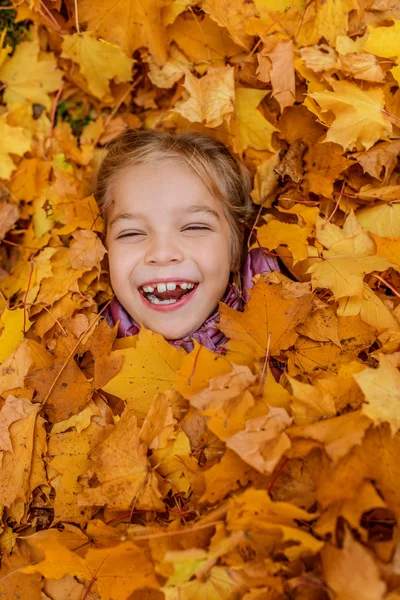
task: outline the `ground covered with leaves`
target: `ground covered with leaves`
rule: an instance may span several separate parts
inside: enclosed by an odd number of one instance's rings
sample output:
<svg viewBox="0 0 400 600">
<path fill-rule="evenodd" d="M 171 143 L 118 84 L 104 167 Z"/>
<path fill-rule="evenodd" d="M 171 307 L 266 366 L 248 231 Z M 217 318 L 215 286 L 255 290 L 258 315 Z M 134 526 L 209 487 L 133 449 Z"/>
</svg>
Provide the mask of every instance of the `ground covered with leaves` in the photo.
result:
<svg viewBox="0 0 400 600">
<path fill-rule="evenodd" d="M 400 10 L 393 0 L 77 0 L 1 1 L 0 109 L 0 423 L 1 597 L 6 599 L 97 600 L 237 600 L 398 600 L 400 596 L 400 379 L 400 173 L 398 161 L 400 146 Z M 260 207 L 248 247 L 261 246 L 282 261 L 284 272 L 258 277 L 244 313 L 221 304 L 221 329 L 229 339 L 224 356 L 197 345 L 191 353 L 176 349 L 159 335 L 143 328 L 137 336 L 118 340 L 101 315 L 111 297 L 101 236 L 103 223 L 92 194 L 95 174 L 107 144 L 127 128 L 203 131 L 225 142 L 246 164 L 254 176 L 253 201 Z M 286 364 L 279 383 L 273 378 L 269 366 L 271 356 Z"/>
</svg>

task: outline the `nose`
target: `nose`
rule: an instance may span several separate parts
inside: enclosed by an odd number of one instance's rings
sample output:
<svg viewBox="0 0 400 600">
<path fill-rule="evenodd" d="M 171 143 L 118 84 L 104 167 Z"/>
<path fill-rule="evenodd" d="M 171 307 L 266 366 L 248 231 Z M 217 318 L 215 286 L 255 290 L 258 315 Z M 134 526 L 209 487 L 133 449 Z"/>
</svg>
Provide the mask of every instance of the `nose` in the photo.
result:
<svg viewBox="0 0 400 600">
<path fill-rule="evenodd" d="M 167 232 L 160 232 L 152 234 L 148 242 L 145 258 L 146 263 L 151 264 L 162 264 L 177 263 L 183 261 L 183 252 L 176 239 L 173 235 Z"/>
</svg>

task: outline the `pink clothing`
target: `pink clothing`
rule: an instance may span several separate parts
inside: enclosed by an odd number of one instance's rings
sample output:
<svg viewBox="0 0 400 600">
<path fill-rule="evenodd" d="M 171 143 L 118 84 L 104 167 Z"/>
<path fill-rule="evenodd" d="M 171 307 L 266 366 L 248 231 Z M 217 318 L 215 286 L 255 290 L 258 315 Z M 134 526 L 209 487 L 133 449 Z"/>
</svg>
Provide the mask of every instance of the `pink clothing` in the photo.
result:
<svg viewBox="0 0 400 600">
<path fill-rule="evenodd" d="M 188 352 L 194 349 L 193 339 L 210 350 L 223 354 L 225 350 L 221 347 L 229 340 L 216 326 L 219 321 L 219 312 L 217 308 L 196 331 L 189 332 L 184 338 L 175 340 L 167 340 L 170 344 L 177 348 L 182 347 Z M 249 297 L 247 290 L 253 286 L 252 279 L 256 274 L 267 273 L 274 270 L 280 270 L 276 259 L 270 256 L 261 248 L 257 248 L 250 251 L 247 255 L 242 269 L 243 297 L 247 304 Z M 117 337 L 124 337 L 138 334 L 140 326 L 125 310 L 115 297 L 105 312 L 107 322 L 112 326 L 119 321 Z M 224 295 L 221 301 L 236 310 L 243 312 L 245 304 L 234 287 L 228 285 Z"/>
</svg>

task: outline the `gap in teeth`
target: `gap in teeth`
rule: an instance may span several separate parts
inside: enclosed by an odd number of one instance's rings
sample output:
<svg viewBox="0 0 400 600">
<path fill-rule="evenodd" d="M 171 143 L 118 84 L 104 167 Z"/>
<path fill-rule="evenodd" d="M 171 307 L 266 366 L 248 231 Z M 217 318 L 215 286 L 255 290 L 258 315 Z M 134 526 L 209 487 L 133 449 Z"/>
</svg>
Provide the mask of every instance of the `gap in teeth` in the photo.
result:
<svg viewBox="0 0 400 600">
<path fill-rule="evenodd" d="M 143 291 L 147 293 L 152 293 L 156 288 L 158 292 L 164 292 L 167 290 L 175 290 L 177 285 L 183 289 L 193 289 L 195 285 L 194 283 L 186 282 L 181 282 L 177 283 L 173 282 L 168 282 L 167 284 L 163 283 L 159 283 L 154 286 L 142 286 Z"/>
</svg>

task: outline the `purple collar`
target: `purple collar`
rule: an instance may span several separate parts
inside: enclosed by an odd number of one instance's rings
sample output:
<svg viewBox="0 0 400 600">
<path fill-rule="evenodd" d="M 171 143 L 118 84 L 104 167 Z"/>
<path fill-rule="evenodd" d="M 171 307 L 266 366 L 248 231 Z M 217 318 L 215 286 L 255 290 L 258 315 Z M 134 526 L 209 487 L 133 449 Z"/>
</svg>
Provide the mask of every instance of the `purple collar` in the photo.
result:
<svg viewBox="0 0 400 600">
<path fill-rule="evenodd" d="M 242 312 L 249 299 L 248 290 L 253 286 L 252 279 L 256 274 L 267 273 L 274 270 L 280 270 L 276 259 L 270 256 L 261 248 L 257 248 L 250 251 L 247 255 L 243 266 L 242 275 L 243 300 L 233 286 L 228 285 L 221 302 L 236 310 Z M 219 353 L 225 353 L 222 347 L 228 340 L 216 325 L 219 321 L 219 312 L 218 307 L 196 331 L 188 333 L 184 338 L 175 340 L 167 340 L 170 344 L 177 348 L 182 347 L 188 352 L 192 351 L 194 346 L 193 339 L 209 349 Z M 114 326 L 119 320 L 117 337 L 121 338 L 137 334 L 140 330 L 140 326 L 126 311 L 115 297 L 105 312 L 105 316 L 110 326 Z"/>
</svg>

